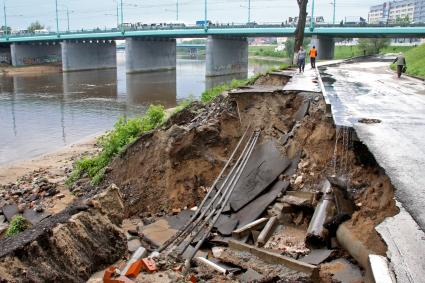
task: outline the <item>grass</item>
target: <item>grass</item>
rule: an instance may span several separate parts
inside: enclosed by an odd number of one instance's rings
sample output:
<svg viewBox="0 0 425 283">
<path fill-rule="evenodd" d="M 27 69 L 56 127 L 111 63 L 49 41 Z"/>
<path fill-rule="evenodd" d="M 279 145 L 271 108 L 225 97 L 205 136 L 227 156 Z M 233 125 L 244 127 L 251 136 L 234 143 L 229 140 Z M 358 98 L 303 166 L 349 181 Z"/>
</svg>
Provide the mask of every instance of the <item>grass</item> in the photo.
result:
<svg viewBox="0 0 425 283">
<path fill-rule="evenodd" d="M 99 184 L 103 178 L 106 167 L 112 159 L 115 156 L 123 150 L 125 146 L 132 142 L 143 133 L 154 129 L 163 123 L 165 118 L 165 110 L 163 106 L 155 105 L 151 105 L 143 116 L 130 119 L 120 117 L 111 131 L 99 138 L 98 141 L 102 149 L 99 153 L 92 157 L 84 157 L 77 161 L 72 172 L 66 181 L 66 185 L 70 186 L 77 180 L 86 174 L 90 178 L 93 185 Z"/>
<path fill-rule="evenodd" d="M 252 84 L 261 76 L 266 75 L 262 73 L 259 73 L 254 76 L 248 79 L 244 80 L 232 80 L 230 83 L 226 83 L 218 85 L 203 92 L 201 96 L 201 100 L 203 103 L 207 103 L 211 101 L 216 97 L 222 93 L 226 91 L 248 85 Z M 267 71 L 266 74 L 270 72 L 276 71 L 279 69 L 285 69 L 289 66 L 285 64 L 281 64 L 279 68 L 273 68 Z"/>
<path fill-rule="evenodd" d="M 287 52 L 285 51 L 275 51 L 275 48 L 278 46 L 272 45 L 268 46 L 249 46 L 249 55 L 253 56 L 272 57 L 284 58 L 288 57 Z"/>
<path fill-rule="evenodd" d="M 407 68 L 406 74 L 416 76 L 418 77 L 425 78 L 425 44 L 412 48 L 408 49 L 407 51 L 403 52 L 405 56 L 406 60 Z M 391 67 L 394 71 L 396 66 L 392 63 Z"/>
<path fill-rule="evenodd" d="M 365 51 L 361 50 L 358 46 L 336 46 L 335 49 L 334 59 L 346 59 L 359 56 L 363 56 Z M 405 52 L 413 48 L 414 47 L 408 46 L 389 46 L 384 48 L 379 52 L 382 53 L 392 53 Z M 371 54 L 366 54 L 369 55 Z"/>
<path fill-rule="evenodd" d="M 19 215 L 17 215 L 12 219 L 8 228 L 6 232 L 6 236 L 10 237 L 11 236 L 16 235 L 28 228 L 30 225 L 30 224 L 23 216 Z"/>
</svg>

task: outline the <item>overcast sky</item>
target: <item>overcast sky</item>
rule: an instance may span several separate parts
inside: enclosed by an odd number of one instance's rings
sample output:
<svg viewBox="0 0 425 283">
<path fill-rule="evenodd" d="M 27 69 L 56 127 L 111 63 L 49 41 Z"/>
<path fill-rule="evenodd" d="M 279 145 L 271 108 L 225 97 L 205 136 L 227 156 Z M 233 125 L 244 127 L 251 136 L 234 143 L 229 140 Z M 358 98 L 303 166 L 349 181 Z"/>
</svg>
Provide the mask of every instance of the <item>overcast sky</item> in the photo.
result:
<svg viewBox="0 0 425 283">
<path fill-rule="evenodd" d="M 202 20 L 204 16 L 204 0 L 124 0 L 124 22 L 168 22 L 176 20 L 176 1 L 179 1 L 179 20 L 188 23 L 193 23 L 197 20 Z M 70 26 L 72 30 L 84 28 L 107 27 L 115 27 L 117 22 L 117 0 L 57 0 L 59 4 L 60 29 L 65 31 L 67 26 L 66 7 L 70 12 Z M 0 0 L 0 3 L 6 2 L 8 25 L 15 29 L 25 29 L 31 22 L 38 20 L 48 28 L 56 30 L 55 17 L 55 0 Z M 295 0 L 251 0 L 251 20 L 259 23 L 266 22 L 281 22 L 298 14 L 298 8 Z M 208 0 L 208 18 L 214 22 L 232 22 L 239 23 L 246 22 L 248 17 L 248 0 Z M 370 6 L 382 2 L 378 0 L 336 0 L 336 17 L 338 22 L 346 17 L 350 19 L 354 17 L 366 17 Z M 326 21 L 332 22 L 332 0 L 315 0 L 315 16 L 324 16 Z M 2 25 L 5 17 L 1 11 Z M 311 10 L 311 0 L 307 11 Z"/>
</svg>

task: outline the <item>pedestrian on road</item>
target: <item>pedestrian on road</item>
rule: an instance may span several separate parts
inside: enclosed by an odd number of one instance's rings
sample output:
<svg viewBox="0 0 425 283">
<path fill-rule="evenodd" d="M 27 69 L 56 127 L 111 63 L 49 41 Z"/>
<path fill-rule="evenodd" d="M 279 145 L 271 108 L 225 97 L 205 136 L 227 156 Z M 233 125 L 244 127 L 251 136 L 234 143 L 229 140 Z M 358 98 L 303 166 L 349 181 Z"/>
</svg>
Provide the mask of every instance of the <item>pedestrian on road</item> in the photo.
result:
<svg viewBox="0 0 425 283">
<path fill-rule="evenodd" d="M 396 63 L 397 67 L 397 73 L 399 79 L 403 73 L 405 72 L 407 67 L 406 65 L 406 61 L 404 55 L 401 53 L 399 53 L 399 54 L 395 59 L 393 62 L 393 64 Z"/>
<path fill-rule="evenodd" d="M 304 50 L 303 46 L 301 46 L 297 54 L 297 62 L 299 69 L 299 73 L 304 72 L 305 66 L 306 50 Z"/>
<path fill-rule="evenodd" d="M 318 52 L 317 54 L 317 50 L 314 45 L 310 50 L 309 55 L 310 55 L 310 59 L 311 67 L 312 69 L 316 67 L 316 59 Z"/>
</svg>

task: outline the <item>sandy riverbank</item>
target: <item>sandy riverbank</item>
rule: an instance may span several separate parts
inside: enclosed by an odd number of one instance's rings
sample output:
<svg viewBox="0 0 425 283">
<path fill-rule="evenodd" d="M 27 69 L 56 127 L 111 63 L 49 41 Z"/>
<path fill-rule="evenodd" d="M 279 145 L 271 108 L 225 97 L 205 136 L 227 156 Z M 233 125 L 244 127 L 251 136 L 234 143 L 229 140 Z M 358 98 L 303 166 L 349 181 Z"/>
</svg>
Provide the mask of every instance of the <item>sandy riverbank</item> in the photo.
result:
<svg viewBox="0 0 425 283">
<path fill-rule="evenodd" d="M 12 182 L 14 182 L 19 178 L 36 170 L 46 170 L 57 174 L 59 170 L 63 176 L 64 172 L 60 168 L 68 167 L 71 168 L 74 160 L 79 156 L 95 152 L 98 148 L 96 145 L 96 138 L 102 134 L 100 133 L 87 137 L 77 142 L 50 153 L 28 160 L 18 161 L 12 164 L 0 165 L 0 186 Z"/>
<path fill-rule="evenodd" d="M 37 65 L 21 67 L 5 66 L 0 66 L 0 75 L 7 76 L 23 75 L 21 76 L 29 75 L 40 75 L 52 73 L 58 73 L 62 71 L 61 69 L 61 65 L 57 64 L 49 64 L 45 65 Z"/>
</svg>

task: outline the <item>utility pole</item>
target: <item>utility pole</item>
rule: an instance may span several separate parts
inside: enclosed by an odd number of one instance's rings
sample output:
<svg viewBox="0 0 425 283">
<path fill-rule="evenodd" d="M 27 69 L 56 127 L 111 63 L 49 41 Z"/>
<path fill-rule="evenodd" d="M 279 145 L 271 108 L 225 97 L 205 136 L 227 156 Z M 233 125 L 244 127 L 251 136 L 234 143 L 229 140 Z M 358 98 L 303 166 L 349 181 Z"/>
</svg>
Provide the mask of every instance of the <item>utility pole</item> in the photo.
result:
<svg viewBox="0 0 425 283">
<path fill-rule="evenodd" d="M 58 10 L 58 4 L 57 0 L 55 0 L 56 14 L 56 27 L 57 33 L 59 36 L 59 25 Z"/>
<path fill-rule="evenodd" d="M 314 8 L 315 2 L 316 1 L 312 0 L 311 14 L 310 19 L 310 31 L 313 31 L 314 29 L 315 20 L 314 19 Z"/>
<path fill-rule="evenodd" d="M 336 0 L 333 0 L 333 25 L 337 24 L 336 23 Z"/>
<path fill-rule="evenodd" d="M 252 22 L 251 21 L 251 0 L 248 0 L 248 23 Z"/>
<path fill-rule="evenodd" d="M 205 12 L 204 10 L 205 15 L 204 24 L 204 29 L 206 30 L 208 29 L 207 16 L 207 0 L 204 0 Z"/>
<path fill-rule="evenodd" d="M 4 0 L 4 8 L 3 6 L 4 10 L 3 8 L 4 12 L 4 26 L 5 30 L 4 31 L 4 35 L 7 37 L 8 30 L 7 23 L 6 5 L 6 0 Z"/>
<path fill-rule="evenodd" d="M 176 21 L 179 21 L 179 2 L 180 1 L 176 0 Z"/>
</svg>

